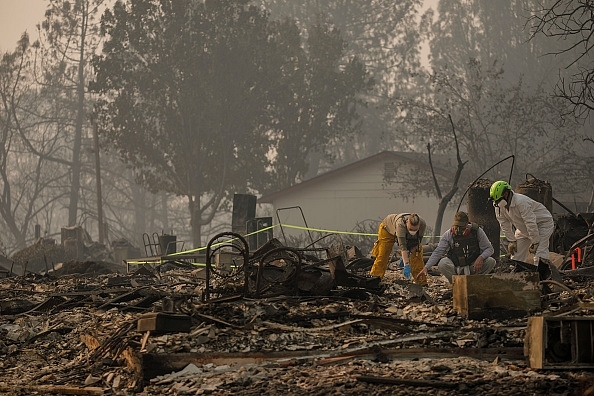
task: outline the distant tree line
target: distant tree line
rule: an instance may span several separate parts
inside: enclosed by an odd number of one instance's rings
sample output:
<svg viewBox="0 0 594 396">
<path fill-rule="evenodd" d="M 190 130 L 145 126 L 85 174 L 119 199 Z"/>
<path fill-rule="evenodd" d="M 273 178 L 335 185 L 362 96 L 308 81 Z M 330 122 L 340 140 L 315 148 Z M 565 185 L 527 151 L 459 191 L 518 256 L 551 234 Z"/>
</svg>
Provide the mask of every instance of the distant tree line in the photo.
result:
<svg viewBox="0 0 594 396">
<path fill-rule="evenodd" d="M 141 234 L 174 230 L 197 247 L 225 227 L 233 193 L 261 194 L 276 191 L 338 166 L 387 150 L 426 152 L 428 146 L 434 155 L 451 155 L 456 144 L 451 129 L 455 127 L 461 159 L 467 162 L 459 183 L 463 185 L 505 156 L 515 155 L 514 183 L 531 173 L 577 195 L 593 192 L 594 176 L 589 144 L 594 140 L 589 124 L 591 67 L 588 63 L 591 5 L 582 2 L 523 0 L 492 2 L 477 0 L 441 0 L 437 9 L 424 9 L 421 0 L 374 1 L 202 0 L 51 0 L 35 37 L 24 34 L 14 50 L 3 54 L 0 65 L 0 223 L 4 228 L 0 242 L 6 254 L 32 242 L 34 224 L 40 224 L 45 236 L 57 236 L 62 225 L 81 225 L 96 231 L 98 222 L 93 133 L 100 134 L 104 216 L 112 239 L 124 237 L 141 245 Z M 407 195 L 435 193 L 432 180 L 416 180 Z M 504 163 L 487 176 L 498 179 L 510 174 Z"/>
</svg>

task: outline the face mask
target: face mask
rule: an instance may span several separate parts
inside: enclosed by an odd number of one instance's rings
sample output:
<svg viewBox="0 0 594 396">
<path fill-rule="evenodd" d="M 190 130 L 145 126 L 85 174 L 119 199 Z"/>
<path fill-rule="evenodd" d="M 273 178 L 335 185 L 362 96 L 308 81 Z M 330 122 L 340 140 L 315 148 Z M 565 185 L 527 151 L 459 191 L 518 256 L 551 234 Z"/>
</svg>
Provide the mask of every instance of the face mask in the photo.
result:
<svg viewBox="0 0 594 396">
<path fill-rule="evenodd" d="M 418 231 L 419 230 L 415 231 L 408 230 L 409 233 L 414 236 L 415 235 L 416 235 Z"/>
<path fill-rule="evenodd" d="M 497 205 L 499 208 L 504 209 L 507 205 L 507 201 L 504 199 L 503 199 L 499 201 Z"/>
</svg>

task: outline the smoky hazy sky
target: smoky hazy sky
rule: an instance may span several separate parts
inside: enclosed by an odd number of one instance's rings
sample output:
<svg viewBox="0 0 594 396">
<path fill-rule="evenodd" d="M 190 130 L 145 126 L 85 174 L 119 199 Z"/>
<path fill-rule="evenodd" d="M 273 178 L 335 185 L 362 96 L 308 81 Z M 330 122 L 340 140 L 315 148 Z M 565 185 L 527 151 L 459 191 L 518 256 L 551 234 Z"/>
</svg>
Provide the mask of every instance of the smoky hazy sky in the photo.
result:
<svg viewBox="0 0 594 396">
<path fill-rule="evenodd" d="M 12 51 L 16 46 L 19 39 L 25 30 L 29 33 L 31 41 L 35 40 L 37 34 L 35 25 L 43 19 L 44 14 L 47 4 L 47 0 L 0 0 L 0 52 Z M 436 8 L 439 0 L 424 0 L 425 6 Z"/>
<path fill-rule="evenodd" d="M 40 22 L 43 18 L 47 3 L 47 0 L 0 0 L 0 52 L 4 52 L 13 50 L 24 31 L 28 32 L 32 41 L 37 35 L 35 25 Z"/>
</svg>

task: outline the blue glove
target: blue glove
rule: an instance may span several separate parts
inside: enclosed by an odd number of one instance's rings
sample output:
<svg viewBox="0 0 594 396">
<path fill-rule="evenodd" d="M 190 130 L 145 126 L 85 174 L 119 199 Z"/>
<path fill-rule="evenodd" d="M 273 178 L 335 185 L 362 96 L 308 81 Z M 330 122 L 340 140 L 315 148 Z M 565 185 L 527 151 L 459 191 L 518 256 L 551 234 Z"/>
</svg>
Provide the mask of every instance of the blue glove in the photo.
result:
<svg viewBox="0 0 594 396">
<path fill-rule="evenodd" d="M 397 266 L 398 268 L 402 268 L 404 267 L 404 263 L 402 258 L 400 258 L 400 259 Z"/>
<path fill-rule="evenodd" d="M 404 265 L 403 270 L 403 274 L 406 279 L 410 279 L 411 277 L 411 272 L 410 265 L 406 264 L 408 265 Z"/>
</svg>

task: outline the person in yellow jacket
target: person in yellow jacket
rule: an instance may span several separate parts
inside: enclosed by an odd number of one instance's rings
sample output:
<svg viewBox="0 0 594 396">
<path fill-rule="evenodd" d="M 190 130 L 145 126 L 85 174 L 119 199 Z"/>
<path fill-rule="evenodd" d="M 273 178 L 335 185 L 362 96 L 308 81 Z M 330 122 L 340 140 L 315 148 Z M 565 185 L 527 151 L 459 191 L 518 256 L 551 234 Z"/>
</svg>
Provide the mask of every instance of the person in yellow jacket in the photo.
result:
<svg viewBox="0 0 594 396">
<path fill-rule="evenodd" d="M 410 254 L 422 249 L 422 242 L 426 227 L 426 223 L 417 213 L 402 213 L 398 214 L 389 214 L 380 224 L 378 232 L 378 238 L 373 247 L 371 254 L 375 259 L 374 263 L 370 271 L 370 275 L 378 276 L 383 279 L 391 253 L 396 241 L 401 251 L 402 260 L 404 264 L 404 272 L 405 276 L 410 277 L 410 269 L 409 260 Z"/>
</svg>

